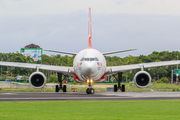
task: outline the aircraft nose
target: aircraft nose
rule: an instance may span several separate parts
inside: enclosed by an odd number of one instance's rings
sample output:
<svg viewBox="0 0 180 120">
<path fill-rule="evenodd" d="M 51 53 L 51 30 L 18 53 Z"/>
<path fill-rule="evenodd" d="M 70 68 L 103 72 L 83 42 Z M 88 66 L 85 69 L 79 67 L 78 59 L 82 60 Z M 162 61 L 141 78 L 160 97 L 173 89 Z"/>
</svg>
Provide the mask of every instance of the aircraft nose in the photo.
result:
<svg viewBox="0 0 180 120">
<path fill-rule="evenodd" d="M 82 71 L 82 75 L 89 77 L 96 72 L 96 68 L 97 64 L 96 62 L 84 62 L 83 64 Z"/>
</svg>

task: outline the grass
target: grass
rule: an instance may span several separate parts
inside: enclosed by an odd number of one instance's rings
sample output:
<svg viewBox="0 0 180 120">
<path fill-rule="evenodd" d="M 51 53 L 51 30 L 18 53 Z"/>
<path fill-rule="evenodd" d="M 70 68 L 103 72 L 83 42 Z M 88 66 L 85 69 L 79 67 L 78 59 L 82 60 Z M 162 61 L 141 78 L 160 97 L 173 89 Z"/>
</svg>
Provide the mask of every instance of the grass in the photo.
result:
<svg viewBox="0 0 180 120">
<path fill-rule="evenodd" d="M 126 88 L 126 92 L 142 92 L 159 91 L 169 92 L 176 91 L 180 91 L 180 85 L 173 84 L 159 83 L 151 83 L 151 85 L 147 88 L 137 88 L 135 84 L 133 83 L 122 83 L 125 84 Z M 21 88 L 0 88 L 0 92 L 38 92 L 42 91 L 40 89 L 26 88 L 25 89 Z M 55 90 L 55 88 L 44 88 L 43 87 L 42 92 L 54 92 Z M 106 90 L 106 88 L 94 88 L 96 92 L 105 92 Z M 77 88 L 76 92 L 85 92 L 86 90 L 86 88 Z M 92 85 L 112 85 L 112 88 L 114 84 L 112 83 L 103 83 L 97 84 L 98 83 Z M 72 91 L 71 88 L 68 88 L 67 90 L 68 92 Z"/>
<path fill-rule="evenodd" d="M 179 120 L 180 116 L 179 111 L 180 113 L 180 100 L 165 100 L 163 101 L 153 100 L 151 101 L 45 101 L 37 102 L 39 101 L 33 102 L 0 102 L 0 120 L 58 120 L 56 119 L 65 120 L 102 120 L 100 119 L 109 120 L 144 120 Z"/>
</svg>

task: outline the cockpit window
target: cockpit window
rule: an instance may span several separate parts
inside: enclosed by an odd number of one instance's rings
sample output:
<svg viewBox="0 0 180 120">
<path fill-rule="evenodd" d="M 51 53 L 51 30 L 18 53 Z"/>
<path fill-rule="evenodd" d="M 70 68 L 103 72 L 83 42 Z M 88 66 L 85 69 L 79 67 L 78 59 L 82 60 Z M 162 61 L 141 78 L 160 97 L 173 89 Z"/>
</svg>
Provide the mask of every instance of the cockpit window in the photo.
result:
<svg viewBox="0 0 180 120">
<path fill-rule="evenodd" d="M 97 57 L 95 57 L 95 61 L 99 61 Z"/>
<path fill-rule="evenodd" d="M 95 58 L 90 58 L 90 61 L 95 61 Z"/>
<path fill-rule="evenodd" d="M 79 61 L 84 61 L 85 58 L 83 58 Z"/>
<path fill-rule="evenodd" d="M 97 57 L 93 58 L 84 58 L 84 57 L 79 61 L 99 61 Z"/>
<path fill-rule="evenodd" d="M 89 58 L 85 58 L 85 61 L 89 61 Z"/>
</svg>

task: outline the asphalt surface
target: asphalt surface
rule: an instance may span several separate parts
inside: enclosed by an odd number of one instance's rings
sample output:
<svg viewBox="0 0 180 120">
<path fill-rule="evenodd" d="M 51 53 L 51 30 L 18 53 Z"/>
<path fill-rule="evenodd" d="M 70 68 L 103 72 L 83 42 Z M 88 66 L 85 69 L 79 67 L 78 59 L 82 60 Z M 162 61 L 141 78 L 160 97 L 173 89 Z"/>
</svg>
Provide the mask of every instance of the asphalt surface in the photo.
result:
<svg viewBox="0 0 180 120">
<path fill-rule="evenodd" d="M 100 92 L 93 94 L 87 94 L 84 92 L 73 92 L 61 93 L 63 92 L 58 93 L 50 92 L 23 92 L 19 93 L 0 93 L 0 101 L 53 101 L 72 100 L 165 100 L 176 99 L 180 99 L 180 92 Z"/>
</svg>

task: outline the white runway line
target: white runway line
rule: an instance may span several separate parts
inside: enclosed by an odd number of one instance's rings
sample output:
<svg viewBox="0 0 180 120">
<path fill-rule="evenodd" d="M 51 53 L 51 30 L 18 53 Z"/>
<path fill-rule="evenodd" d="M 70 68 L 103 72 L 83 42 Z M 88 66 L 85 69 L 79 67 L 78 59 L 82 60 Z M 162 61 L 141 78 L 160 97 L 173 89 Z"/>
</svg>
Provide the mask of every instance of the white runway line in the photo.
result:
<svg viewBox="0 0 180 120">
<path fill-rule="evenodd" d="M 19 93 L 0 93 L 1 94 L 8 95 L 17 94 Z"/>
</svg>

